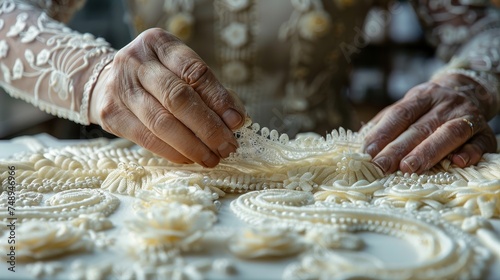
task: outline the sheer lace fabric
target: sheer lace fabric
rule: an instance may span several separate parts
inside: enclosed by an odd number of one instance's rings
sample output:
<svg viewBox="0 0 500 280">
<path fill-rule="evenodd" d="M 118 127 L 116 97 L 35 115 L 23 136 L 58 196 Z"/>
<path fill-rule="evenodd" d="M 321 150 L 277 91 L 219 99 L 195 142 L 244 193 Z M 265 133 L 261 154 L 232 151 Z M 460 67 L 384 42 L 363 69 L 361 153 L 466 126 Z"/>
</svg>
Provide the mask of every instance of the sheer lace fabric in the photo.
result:
<svg viewBox="0 0 500 280">
<path fill-rule="evenodd" d="M 89 34 L 80 34 L 71 30 L 63 24 L 51 18 L 48 14 L 63 20 L 69 18 L 69 13 L 81 5 L 83 1 L 39 1 L 42 5 L 37 5 L 33 2 L 13 1 L 0 1 L 0 72 L 0 85 L 12 96 L 23 99 L 33 104 L 46 112 L 84 124 L 89 124 L 88 109 L 91 91 L 100 71 L 112 58 L 114 52 L 103 39 L 96 38 Z"/>
<path fill-rule="evenodd" d="M 219 273 L 238 273 L 234 266 L 213 257 L 222 251 L 231 258 L 252 259 L 252 268 L 260 259 L 269 266 L 269 258 L 296 257 L 282 272 L 283 279 L 323 279 L 353 277 L 367 277 L 365 269 L 359 270 L 360 265 L 369 269 L 370 277 L 380 279 L 416 278 L 421 279 L 485 279 L 490 262 L 500 243 L 489 219 L 500 217 L 499 195 L 500 189 L 500 159 L 498 154 L 486 154 L 478 165 L 462 169 L 445 160 L 424 175 L 395 173 L 385 177 L 360 149 L 366 130 L 356 133 L 342 129 L 331 132 L 327 137 L 309 136 L 290 140 L 287 135 L 248 123 L 237 132 L 240 149 L 212 170 L 196 165 L 174 164 L 122 139 L 112 141 L 101 139 L 79 145 L 57 148 L 47 148 L 31 138 L 21 139 L 34 149 L 0 162 L 0 180 L 3 190 L 0 196 L 0 205 L 9 211 L 0 211 L 0 218 L 5 224 L 14 215 L 18 222 L 16 246 L 19 260 L 31 265 L 34 278 L 46 273 L 45 277 L 53 279 L 82 278 L 99 275 L 100 279 L 113 278 L 172 278 L 181 275 L 188 279 L 199 279 L 212 274 L 216 278 L 224 278 Z M 382 261 L 375 255 L 362 251 L 366 240 L 359 232 L 368 232 L 407 241 L 418 253 L 410 265 Z M 230 204 L 231 212 L 245 222 L 241 229 L 219 223 L 230 217 L 222 211 L 216 224 L 218 208 L 228 200 L 220 200 L 226 193 L 238 194 Z M 76 255 L 92 257 L 72 262 Z M 0 247 L 8 252 L 8 244 L 4 242 Z M 2 238 L 7 239 L 9 231 L 4 229 Z M 197 261 L 189 261 L 193 255 Z"/>
<path fill-rule="evenodd" d="M 447 66 L 436 73 L 435 77 L 445 74 L 460 74 L 470 78 L 482 86 L 489 93 L 483 97 L 488 98 L 490 104 L 494 104 L 489 116 L 500 112 L 500 84 L 499 80 L 500 68 L 500 58 L 498 54 L 500 50 L 500 11 L 489 0 L 467 1 L 457 1 L 461 4 L 448 0 L 433 1 L 419 0 L 417 10 L 424 23 L 431 28 L 428 36 L 438 47 L 438 55 L 447 60 L 451 59 Z M 475 94 L 481 94 L 476 89 Z"/>
</svg>

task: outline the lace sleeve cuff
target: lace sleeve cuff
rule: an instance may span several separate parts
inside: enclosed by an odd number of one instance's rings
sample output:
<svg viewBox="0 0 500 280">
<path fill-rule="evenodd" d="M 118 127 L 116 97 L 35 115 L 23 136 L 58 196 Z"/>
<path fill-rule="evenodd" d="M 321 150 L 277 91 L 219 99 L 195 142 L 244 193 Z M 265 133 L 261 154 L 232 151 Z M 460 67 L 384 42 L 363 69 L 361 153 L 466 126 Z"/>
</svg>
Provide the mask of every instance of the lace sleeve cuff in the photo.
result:
<svg viewBox="0 0 500 280">
<path fill-rule="evenodd" d="M 75 118 L 74 121 L 82 124 L 86 125 L 90 124 L 89 117 L 89 107 L 90 95 L 94 87 L 101 72 L 104 68 L 107 65 L 113 60 L 115 53 L 114 52 L 107 55 L 95 66 L 92 74 L 88 82 L 85 84 L 84 89 L 81 106 L 79 116 L 79 118 Z"/>
<path fill-rule="evenodd" d="M 455 74 L 465 76 L 481 86 L 485 90 L 475 90 L 475 94 L 488 94 L 482 100 L 491 105 L 492 113 L 496 114 L 500 108 L 500 90 L 499 86 L 500 70 L 500 11 L 492 5 L 492 1 L 486 0 L 462 1 L 440 1 L 422 0 L 413 2 L 416 9 L 425 26 L 429 28 L 429 39 L 437 45 L 437 55 L 447 61 L 451 60 L 448 65 L 435 74 L 432 80 L 443 80 L 444 76 Z"/>
<path fill-rule="evenodd" d="M 99 75 L 104 67 L 113 59 L 115 52 L 106 41 L 88 34 L 83 34 L 73 31 L 63 24 L 51 18 L 39 8 L 26 2 L 8 1 L 3 1 L 0 10 L 0 86 L 13 97 L 22 99 L 51 114 L 77 122 L 85 125 L 89 124 L 89 106 L 90 96 Z"/>
<path fill-rule="evenodd" d="M 492 97 L 495 105 L 494 112 L 499 112 L 500 108 L 500 81 L 497 75 L 489 72 L 483 71 L 473 70 L 462 68 L 455 67 L 453 63 L 448 66 L 440 70 L 434 74 L 431 80 L 435 80 L 445 75 L 451 75 L 456 74 L 464 76 L 472 80 L 481 86 L 486 91 L 488 96 Z"/>
</svg>

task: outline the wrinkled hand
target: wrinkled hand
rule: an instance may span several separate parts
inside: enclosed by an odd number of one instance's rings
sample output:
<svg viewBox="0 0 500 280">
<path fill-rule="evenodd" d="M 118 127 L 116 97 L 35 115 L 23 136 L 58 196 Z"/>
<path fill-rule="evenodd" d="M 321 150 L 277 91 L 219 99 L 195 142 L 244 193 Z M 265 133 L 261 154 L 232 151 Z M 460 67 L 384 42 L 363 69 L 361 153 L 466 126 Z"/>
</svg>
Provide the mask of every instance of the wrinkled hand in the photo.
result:
<svg viewBox="0 0 500 280">
<path fill-rule="evenodd" d="M 197 163 L 206 167 L 214 167 L 220 160 L 236 150 L 237 143 L 231 130 L 242 126 L 246 114 L 243 105 L 234 95 L 219 83 L 212 72 L 196 53 L 175 37 L 160 29 L 151 29 L 144 32 L 117 53 L 112 63 L 106 67 L 100 75 L 92 94 L 90 108 L 90 118 L 92 123 L 101 125 L 103 129 L 118 136 L 126 138 L 165 158 L 177 163 Z"/>
<path fill-rule="evenodd" d="M 496 112 L 496 108 L 492 108 L 495 103 L 493 98 L 487 94 L 484 89 L 468 78 L 458 75 L 448 75 L 435 81 L 422 84 L 411 89 L 404 98 L 380 112 L 372 121 L 376 125 L 369 133 L 365 139 L 365 151 L 373 157 L 373 162 L 377 165 L 387 174 L 400 170 L 409 173 L 421 173 L 429 169 L 447 156 L 455 164 L 462 168 L 467 166 L 476 164 L 484 153 L 496 151 L 496 137 L 487 122 Z M 463 88 L 472 89 L 463 91 Z"/>
</svg>

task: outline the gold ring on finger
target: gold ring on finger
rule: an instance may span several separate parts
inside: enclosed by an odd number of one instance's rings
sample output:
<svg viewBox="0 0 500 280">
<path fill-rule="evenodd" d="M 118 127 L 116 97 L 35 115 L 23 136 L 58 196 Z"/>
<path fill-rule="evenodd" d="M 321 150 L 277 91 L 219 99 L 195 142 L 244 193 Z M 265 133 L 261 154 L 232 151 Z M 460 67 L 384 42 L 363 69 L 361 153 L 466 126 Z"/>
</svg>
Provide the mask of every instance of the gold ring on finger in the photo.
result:
<svg viewBox="0 0 500 280">
<path fill-rule="evenodd" d="M 465 118 L 463 118 L 462 121 L 466 123 L 470 128 L 471 132 L 471 138 L 474 134 L 474 123 L 471 121 Z"/>
</svg>

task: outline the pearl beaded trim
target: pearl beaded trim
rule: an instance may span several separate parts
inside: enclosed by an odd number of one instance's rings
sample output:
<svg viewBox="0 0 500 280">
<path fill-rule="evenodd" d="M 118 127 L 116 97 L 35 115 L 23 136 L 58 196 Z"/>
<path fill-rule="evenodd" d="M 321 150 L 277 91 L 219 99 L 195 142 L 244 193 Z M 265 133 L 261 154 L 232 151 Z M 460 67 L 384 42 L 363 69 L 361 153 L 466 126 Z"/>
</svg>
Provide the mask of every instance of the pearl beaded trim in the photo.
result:
<svg viewBox="0 0 500 280">
<path fill-rule="evenodd" d="M 76 242 L 73 250 L 53 251 L 51 246 L 42 247 L 42 251 L 32 254 L 34 261 L 57 255 L 98 250 L 119 250 L 141 265 L 122 267 L 113 263 L 99 265 L 101 275 L 132 276 L 158 276 L 170 273 L 193 273 L 200 275 L 219 266 L 205 265 L 200 267 L 187 264 L 184 255 L 203 248 L 217 236 L 230 246 L 230 251 L 241 258 L 279 257 L 300 253 L 298 262 L 292 264 L 284 270 L 284 278 L 302 277 L 313 278 L 329 275 L 334 277 L 363 276 L 354 269 L 360 264 L 380 263 L 369 275 L 385 279 L 407 277 L 427 279 L 431 278 L 482 277 L 491 254 L 500 244 L 487 219 L 500 217 L 498 198 L 500 190 L 500 158 L 498 154 L 486 154 L 478 165 L 462 169 L 452 165 L 446 159 L 424 175 L 396 173 L 386 176 L 361 151 L 361 144 L 368 127 L 356 133 L 342 129 L 336 130 L 324 137 L 308 136 L 291 140 L 285 135 L 248 123 L 235 133 L 239 143 L 239 150 L 211 170 L 200 166 L 174 164 L 124 140 L 92 141 L 84 145 L 40 149 L 40 145 L 32 145 L 36 151 L 17 155 L 0 163 L 2 188 L 0 204 L 7 206 L 8 166 L 16 166 L 16 218 L 29 224 L 38 221 L 62 225 L 68 229 L 59 233 Z M 410 267 L 392 267 L 356 251 L 363 247 L 363 242 L 354 234 L 364 231 L 393 236 L 416 246 L 421 261 Z M 215 212 L 221 207 L 218 199 L 227 193 L 242 194 L 231 203 L 231 210 L 251 227 L 240 234 L 228 230 L 223 234 L 214 234 Z M 136 216 L 128 218 L 117 241 L 106 238 L 105 234 L 113 226 L 106 217 L 113 214 L 119 203 L 125 197 L 132 199 Z M 77 263 L 75 273 L 85 271 L 86 264 Z M 40 238 L 33 232 L 26 232 L 26 238 Z M 353 252 L 339 255 L 335 247 Z M 0 217 L 5 221 L 9 218 L 6 213 L 0 213 Z M 323 270 L 325 263 L 331 263 L 330 269 Z M 45 268 L 35 267 L 39 274 Z"/>
</svg>

